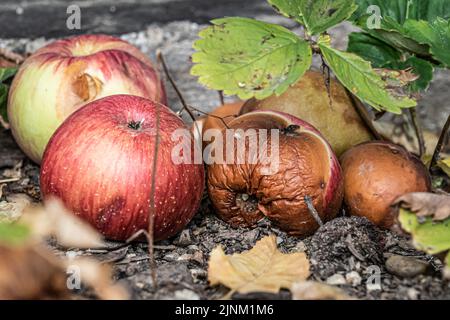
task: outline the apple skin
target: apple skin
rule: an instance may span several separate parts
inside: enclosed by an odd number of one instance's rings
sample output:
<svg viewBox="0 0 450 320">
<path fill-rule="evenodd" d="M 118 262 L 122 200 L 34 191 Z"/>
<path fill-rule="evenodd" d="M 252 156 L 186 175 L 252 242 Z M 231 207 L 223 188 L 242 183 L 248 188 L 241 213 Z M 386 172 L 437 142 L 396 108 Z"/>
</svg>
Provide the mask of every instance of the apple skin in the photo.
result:
<svg viewBox="0 0 450 320">
<path fill-rule="evenodd" d="M 39 164 L 48 141 L 59 125 L 73 112 L 90 101 L 115 94 L 130 94 L 140 96 L 166 104 L 166 94 L 162 83 L 157 72 L 148 58 L 134 46 L 120 39 L 105 35 L 82 35 L 55 41 L 40 49 L 25 60 L 13 81 L 9 95 L 8 104 L 8 116 L 14 138 L 26 155 Z"/>
<path fill-rule="evenodd" d="M 346 92 L 344 87 L 335 79 L 331 79 L 330 83 L 331 97 L 331 106 L 324 77 L 321 73 L 314 71 L 308 71 L 299 81 L 287 89 L 284 93 L 279 96 L 274 95 L 262 100 L 251 99 L 246 102 L 241 111 L 243 113 L 258 110 L 274 110 L 288 113 L 308 122 L 318 129 L 327 140 L 338 157 L 344 152 L 352 146 L 372 139 L 372 135 L 366 128 L 358 113 L 354 110 L 351 99 Z"/>
<path fill-rule="evenodd" d="M 156 112 L 159 112 L 159 126 L 160 138 L 155 183 L 155 205 L 154 236 L 156 240 L 165 239 L 175 234 L 184 228 L 198 210 L 204 188 L 204 169 L 202 164 L 175 164 L 172 160 L 171 153 L 174 146 L 178 141 L 173 142 L 171 136 L 174 131 L 181 128 L 185 130 L 192 153 L 196 145 L 191 133 L 180 118 L 164 105 L 139 97 L 128 95 L 116 95 L 94 101 L 75 112 L 59 127 L 51 139 L 45 151 L 41 167 L 40 184 L 44 200 L 53 197 L 61 199 L 68 209 L 88 222 L 109 239 L 124 240 L 142 229 L 148 230 L 150 201 L 154 153 L 155 149 Z M 128 126 L 133 122 L 144 121 L 137 131 Z"/>
<path fill-rule="evenodd" d="M 254 111 L 240 116 L 234 119 L 228 124 L 230 129 L 276 129 L 283 130 L 294 126 L 294 131 L 287 133 L 280 133 L 279 139 L 279 170 L 272 174 L 264 174 L 260 163 L 254 164 L 249 163 L 237 164 L 207 164 L 208 191 L 213 204 L 219 217 L 233 226 L 251 227 L 265 216 L 281 229 L 294 236 L 305 236 L 313 233 L 319 226 L 309 211 L 305 202 L 304 197 L 309 195 L 322 221 L 327 221 L 335 217 L 339 212 L 343 199 L 343 183 L 340 165 L 337 158 L 328 143 L 316 128 L 308 123 L 291 115 L 282 112 L 272 111 Z M 238 197 L 243 194 L 247 194 L 252 203 Z M 239 153 L 235 145 L 235 154 Z M 271 158 L 270 163 L 276 160 Z"/>
</svg>

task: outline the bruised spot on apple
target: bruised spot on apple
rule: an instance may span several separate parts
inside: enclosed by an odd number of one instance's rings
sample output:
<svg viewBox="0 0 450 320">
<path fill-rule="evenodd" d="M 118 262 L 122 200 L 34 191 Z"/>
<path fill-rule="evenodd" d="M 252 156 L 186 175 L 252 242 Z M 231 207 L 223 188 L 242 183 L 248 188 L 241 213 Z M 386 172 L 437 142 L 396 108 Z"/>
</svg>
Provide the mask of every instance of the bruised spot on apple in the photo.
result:
<svg viewBox="0 0 450 320">
<path fill-rule="evenodd" d="M 114 95 L 91 102 L 72 114 L 56 131 L 49 142 L 44 154 L 41 168 L 40 185 L 44 200 L 54 197 L 59 197 L 71 211 L 87 221 L 110 239 L 125 240 L 140 230 L 148 230 L 153 175 L 155 174 L 155 221 L 154 235 L 156 240 L 167 238 L 175 234 L 188 224 L 199 207 L 204 187 L 204 170 L 202 164 L 195 164 L 194 159 L 180 163 L 174 162 L 172 152 L 175 145 L 180 143 L 193 154 L 196 147 L 192 135 L 181 119 L 164 105 L 139 97 L 128 95 Z M 153 164 L 155 156 L 156 128 L 157 113 L 159 121 L 159 145 L 155 172 L 153 172 Z M 181 128 L 187 139 L 173 140 L 173 132 Z"/>
<path fill-rule="evenodd" d="M 272 110 L 286 112 L 312 124 L 316 128 L 320 131 L 330 144 L 337 156 L 339 156 L 352 146 L 372 139 L 372 135 L 366 128 L 360 117 L 353 107 L 352 102 L 345 89 L 337 80 L 331 79 L 329 87 L 330 89 L 330 97 L 328 94 L 324 76 L 320 73 L 315 71 L 308 71 L 299 81 L 287 89 L 284 93 L 279 96 L 274 95 L 262 100 L 251 99 L 246 102 L 241 111 L 242 114 L 252 111 L 259 110 Z"/>
<path fill-rule="evenodd" d="M 116 94 L 128 94 L 140 96 L 166 104 L 166 94 L 162 83 L 157 72 L 149 58 L 132 45 L 120 39 L 111 36 L 101 35 L 81 35 L 53 42 L 42 48 L 26 59 L 13 81 L 9 95 L 8 104 L 8 115 L 13 135 L 21 148 L 36 164 L 41 162 L 43 152 L 51 136 L 62 122 L 72 113 L 87 103 L 100 98 Z"/>
<path fill-rule="evenodd" d="M 238 158 L 238 154 L 243 154 L 245 161 L 236 160 L 224 163 L 211 163 L 207 165 L 207 186 L 210 197 L 219 217 L 234 226 L 251 226 L 266 216 L 275 224 L 292 235 L 304 236 L 312 233 L 320 226 L 308 208 L 305 198 L 310 198 L 322 221 L 326 221 L 333 218 L 338 214 L 343 198 L 343 185 L 340 165 L 329 144 L 313 126 L 291 115 L 274 111 L 255 111 L 240 116 L 231 121 L 228 125 L 231 130 L 243 130 L 232 145 L 234 149 L 233 156 Z M 267 129 L 267 138 L 262 149 L 258 149 L 258 154 L 252 153 L 250 139 L 252 130 Z M 257 145 L 261 146 L 262 136 L 254 135 Z M 217 151 L 217 139 L 210 146 Z M 242 136 L 245 140 L 243 144 L 238 142 Z M 263 154 L 267 157 L 264 161 L 260 158 Z M 276 163 L 272 171 L 267 170 Z M 278 150 L 272 147 L 278 144 Z M 278 140 L 272 138 L 278 135 Z M 239 150 L 240 145 L 245 150 Z M 225 135 L 225 128 L 221 133 Z"/>
<path fill-rule="evenodd" d="M 344 199 L 350 214 L 365 217 L 377 225 L 386 228 L 392 227 L 395 219 L 395 211 L 391 206 L 392 202 L 401 195 L 411 192 L 425 192 L 431 190 L 431 180 L 426 168 L 419 158 L 410 153 L 403 147 L 389 142 L 381 141 L 373 141 L 360 144 L 348 150 L 341 158 L 344 180 Z"/>
</svg>

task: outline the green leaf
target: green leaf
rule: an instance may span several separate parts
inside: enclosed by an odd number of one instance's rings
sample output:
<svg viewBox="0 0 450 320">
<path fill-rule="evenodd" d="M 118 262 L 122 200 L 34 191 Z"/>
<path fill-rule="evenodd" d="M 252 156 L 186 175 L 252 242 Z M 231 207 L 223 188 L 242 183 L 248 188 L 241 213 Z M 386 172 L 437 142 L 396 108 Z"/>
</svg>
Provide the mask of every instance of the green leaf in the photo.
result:
<svg viewBox="0 0 450 320">
<path fill-rule="evenodd" d="M 384 42 L 366 33 L 360 32 L 354 32 L 349 35 L 349 41 L 347 51 L 354 53 L 358 55 L 362 58 L 371 62 L 373 67 L 380 68 L 386 67 L 387 64 L 391 64 L 396 62 L 401 59 L 401 52 Z"/>
<path fill-rule="evenodd" d="M 303 0 L 268 0 L 268 2 L 276 11 L 285 16 L 300 23 L 300 24 L 305 25 L 304 21 L 303 20 L 302 12 L 300 4 Z"/>
<path fill-rule="evenodd" d="M 0 244 L 16 245 L 25 242 L 30 237 L 31 233 L 28 227 L 24 225 L 16 223 L 10 223 L 0 222 Z"/>
<path fill-rule="evenodd" d="M 290 18 L 295 20 L 306 27 L 309 34 L 314 35 L 319 34 L 349 18 L 357 8 L 355 4 L 354 0 L 267 0 L 271 5 L 275 7 L 277 11 Z"/>
<path fill-rule="evenodd" d="M 432 21 L 439 17 L 446 19 L 450 18 L 450 7 L 447 0 L 374 0 L 355 0 L 358 8 L 352 18 L 354 19 L 358 19 L 367 14 L 367 10 L 370 6 L 374 5 L 380 8 L 381 17 L 385 18 L 389 17 L 402 24 L 408 19 Z"/>
<path fill-rule="evenodd" d="M 430 51 L 434 58 L 446 65 L 448 67 L 450 67 L 450 21 L 447 21 L 441 18 L 437 18 L 436 20 L 430 23 L 425 21 L 407 20 L 403 27 L 409 36 L 421 44 L 425 44 L 430 46 Z"/>
<path fill-rule="evenodd" d="M 242 99 L 247 99 L 253 97 L 260 99 L 270 96 L 274 93 L 278 95 L 282 93 L 302 76 L 310 66 L 312 61 L 312 51 L 308 43 L 287 29 L 280 26 L 246 18 L 225 18 L 211 21 L 213 25 L 203 30 L 199 34 L 201 38 L 194 43 L 194 48 L 197 52 L 193 54 L 192 59 L 195 64 L 191 70 L 191 74 L 199 77 L 199 82 L 212 89 L 221 90 L 228 95 L 237 95 Z"/>
<path fill-rule="evenodd" d="M 364 102 L 367 103 L 377 110 L 384 110 L 398 114 L 401 113 L 401 109 L 416 106 L 416 101 L 395 92 L 388 91 L 388 83 L 382 79 L 380 75 L 376 73 L 369 62 L 352 53 L 342 51 L 332 48 L 324 37 L 319 38 L 319 47 L 327 64 L 332 70 L 336 76 L 345 87 Z"/>
<path fill-rule="evenodd" d="M 401 226 L 404 230 L 412 235 L 414 246 L 418 249 L 426 252 L 430 254 L 435 254 L 446 251 L 450 249 L 450 219 L 442 220 L 444 221 L 435 222 L 430 218 L 426 218 L 424 222 L 421 223 L 415 214 L 401 207 L 398 218 Z"/>
<path fill-rule="evenodd" d="M 17 68 L 13 67 L 8 67 L 10 68 L 0 68 L 0 82 L 2 82 L 10 78 L 15 75 L 16 71 L 17 73 Z"/>
</svg>

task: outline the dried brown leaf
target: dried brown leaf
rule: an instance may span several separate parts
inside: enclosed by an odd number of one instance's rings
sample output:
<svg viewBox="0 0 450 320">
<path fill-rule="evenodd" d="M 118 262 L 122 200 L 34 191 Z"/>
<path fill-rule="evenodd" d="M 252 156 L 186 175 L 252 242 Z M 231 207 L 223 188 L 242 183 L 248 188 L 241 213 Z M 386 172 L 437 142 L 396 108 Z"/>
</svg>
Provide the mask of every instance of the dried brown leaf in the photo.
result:
<svg viewBox="0 0 450 320">
<path fill-rule="evenodd" d="M 89 248 L 94 248 L 105 247 L 103 237 L 91 226 L 76 216 L 65 208 L 61 201 L 54 199 L 50 199 L 43 205 L 27 207 L 20 221 L 29 226 L 33 235 L 40 238 L 45 238 L 49 236 L 54 236 L 60 245 L 66 247 Z"/>
<path fill-rule="evenodd" d="M 406 194 L 398 198 L 394 201 L 393 205 L 399 205 L 403 208 L 407 209 L 414 213 L 420 217 L 424 217 L 431 216 L 435 221 L 444 220 L 450 216 L 450 196 L 441 194 L 436 194 L 424 192 L 415 192 Z"/>
<path fill-rule="evenodd" d="M 282 288 L 290 288 L 293 282 L 305 280 L 309 275 L 309 261 L 304 253 L 299 253 L 283 254 L 277 249 L 276 236 L 267 236 L 256 243 L 254 247 L 250 250 L 239 254 L 226 255 L 220 246 L 212 250 L 209 262 L 208 271 L 208 279 L 211 285 L 223 284 L 232 290 L 232 292 L 246 293 L 253 292 L 265 292 L 276 293 Z"/>
<path fill-rule="evenodd" d="M 332 286 L 326 284 L 313 281 L 301 281 L 293 284 L 291 288 L 292 296 L 293 300 L 352 300 L 353 298 L 349 296 L 342 290 L 336 287 Z"/>
<path fill-rule="evenodd" d="M 65 299 L 71 296 L 66 284 L 66 276 L 63 264 L 53 256 L 45 249 L 37 246 L 16 247 L 2 246 L 0 248 L 0 299 Z"/>
<path fill-rule="evenodd" d="M 80 273 L 80 277 L 83 283 L 91 287 L 99 298 L 105 300 L 124 300 L 129 299 L 129 295 L 125 288 L 120 285 L 113 283 L 112 278 L 112 270 L 110 266 L 106 264 L 101 264 L 95 260 L 87 258 L 80 258 L 66 263 L 69 265 L 75 265 L 79 267 Z"/>
</svg>

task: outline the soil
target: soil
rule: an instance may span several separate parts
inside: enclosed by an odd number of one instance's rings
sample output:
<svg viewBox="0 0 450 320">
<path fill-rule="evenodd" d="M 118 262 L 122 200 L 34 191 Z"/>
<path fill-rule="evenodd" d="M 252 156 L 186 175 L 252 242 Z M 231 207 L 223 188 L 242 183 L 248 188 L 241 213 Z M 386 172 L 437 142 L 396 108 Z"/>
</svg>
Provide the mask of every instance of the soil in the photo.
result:
<svg viewBox="0 0 450 320">
<path fill-rule="evenodd" d="M 89 255 L 114 265 L 116 280 L 128 287 L 134 299 L 217 299 L 225 295 L 227 289 L 223 287 L 209 287 L 207 281 L 207 265 L 209 254 L 214 247 L 221 244 L 227 253 L 240 252 L 251 248 L 259 238 L 271 234 L 276 234 L 279 247 L 283 252 L 305 251 L 310 259 L 312 267 L 312 279 L 327 282 L 338 286 L 353 297 L 363 299 L 450 299 L 450 285 L 441 278 L 442 263 L 438 258 L 426 255 L 415 250 L 408 239 L 388 231 L 378 229 L 365 219 L 343 216 L 327 223 L 312 236 L 304 239 L 289 236 L 270 225 L 269 221 L 261 220 L 255 228 L 242 228 L 234 229 L 216 217 L 209 201 L 205 195 L 199 212 L 183 232 L 176 237 L 156 244 L 155 257 L 157 265 L 157 290 L 152 282 L 149 266 L 148 246 L 144 243 L 136 243 L 125 247 L 120 243 L 109 243 L 110 248 L 103 250 L 93 250 L 77 251 L 78 254 Z M 192 53 L 192 42 L 203 25 L 188 21 L 153 24 L 141 31 L 121 35 L 154 59 L 156 47 L 162 51 L 172 73 L 187 101 L 201 110 L 208 111 L 219 104 L 219 94 L 201 87 L 189 73 L 190 66 L 189 58 Z M 12 194 L 25 193 L 38 202 L 40 198 L 39 185 L 39 167 L 25 157 L 14 142 L 9 131 L 0 130 L 0 180 L 4 171 L 15 167 L 21 169 L 20 180 L 6 184 L 0 201 L 5 200 Z M 439 72 L 430 92 L 422 102 L 422 121 L 429 130 L 438 131 L 450 109 L 448 104 L 437 106 L 436 101 L 445 102 L 441 89 L 449 84 L 449 73 Z M 396 275 L 392 268 L 388 271 L 385 264 L 387 259 L 394 255 L 413 258 L 413 264 L 419 260 L 425 262 L 427 267 L 424 273 L 407 278 Z M 48 38 L 39 38 L 32 40 L 26 38 L 16 39 L 0 39 L 0 46 L 19 52 L 31 52 L 48 42 Z M 278 294 L 254 293 L 246 295 L 234 294 L 232 299 L 291 299 L 289 291 L 283 290 Z M 345 47 L 345 36 L 350 28 L 345 25 L 334 30 L 338 47 Z M 172 88 L 167 85 L 171 109 L 178 110 L 180 105 Z M 93 295 L 86 288 L 79 292 L 80 297 L 89 298 Z M 278 22 L 274 16 L 264 16 L 258 18 Z M 50 243 L 59 254 L 66 253 Z"/>
</svg>

